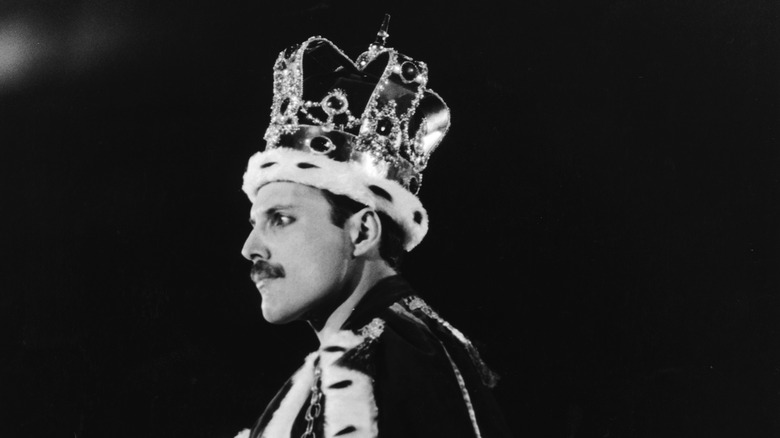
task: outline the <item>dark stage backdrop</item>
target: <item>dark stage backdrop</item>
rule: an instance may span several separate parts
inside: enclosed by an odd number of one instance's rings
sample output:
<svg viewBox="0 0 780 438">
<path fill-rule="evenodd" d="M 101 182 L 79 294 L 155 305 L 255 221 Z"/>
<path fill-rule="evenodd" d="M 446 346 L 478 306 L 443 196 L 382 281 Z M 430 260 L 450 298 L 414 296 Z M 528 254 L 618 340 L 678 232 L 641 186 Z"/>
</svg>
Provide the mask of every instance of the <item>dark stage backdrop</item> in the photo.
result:
<svg viewBox="0 0 780 438">
<path fill-rule="evenodd" d="M 509 4 L 438 2 L 287 1 L 274 2 L 83 0 L 79 1 L 7 0 L 0 5 L 0 161 L 3 226 L 0 311 L 0 437 L 230 437 L 254 421 L 275 391 L 317 343 L 305 324 L 266 325 L 240 249 L 248 231 L 248 202 L 239 188 L 247 157 L 262 146 L 271 100 L 271 67 L 279 50 L 317 34 L 330 38 L 354 58 L 372 41 L 385 11 L 392 14 L 389 44 L 430 66 L 430 84 L 452 108 L 453 127 L 427 169 L 421 196 L 431 215 L 431 231 L 423 244 L 408 257 L 403 272 L 435 308 L 479 345 L 488 363 L 504 378 L 495 391 L 517 437 L 780 437 L 780 160 L 778 124 L 780 42 L 776 1 L 522 1 Z"/>
</svg>

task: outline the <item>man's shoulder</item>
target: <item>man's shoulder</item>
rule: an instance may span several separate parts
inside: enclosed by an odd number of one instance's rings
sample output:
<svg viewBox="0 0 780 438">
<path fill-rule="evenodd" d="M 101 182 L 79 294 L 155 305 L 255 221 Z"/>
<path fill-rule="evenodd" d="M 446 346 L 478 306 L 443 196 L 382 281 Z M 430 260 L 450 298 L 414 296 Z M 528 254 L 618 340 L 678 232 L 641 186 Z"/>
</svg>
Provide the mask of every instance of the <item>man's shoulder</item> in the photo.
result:
<svg viewBox="0 0 780 438">
<path fill-rule="evenodd" d="M 405 368 L 422 367 L 466 368 L 475 371 L 486 386 L 491 387 L 495 383 L 493 374 L 484 364 L 470 341 L 458 330 L 441 317 L 417 295 L 407 295 L 378 311 L 371 323 L 356 331 L 364 339 L 362 344 L 356 348 L 363 353 L 375 356 L 375 361 L 390 362 L 379 366 L 401 367 Z"/>
<path fill-rule="evenodd" d="M 414 363 L 418 366 L 424 364 L 428 365 L 435 363 L 440 366 L 447 363 L 443 359 L 443 346 L 430 324 L 422 315 L 417 315 L 408 308 L 407 299 L 401 299 L 375 312 L 370 322 L 356 329 L 342 331 L 323 347 L 324 351 L 341 351 L 343 354 L 337 364 L 341 366 L 358 370 L 375 377 L 378 367 L 381 371 Z"/>
<path fill-rule="evenodd" d="M 424 354 L 429 354 L 440 349 L 440 342 L 433 323 L 426 315 L 414 310 L 409 304 L 415 302 L 423 302 L 417 296 L 411 295 L 395 302 L 389 306 L 381 313 L 380 318 L 385 322 L 385 329 L 381 338 L 384 343 L 396 343 Z"/>
<path fill-rule="evenodd" d="M 490 433 L 483 436 L 508 436 L 503 421 L 490 392 L 494 376 L 482 362 L 476 350 L 465 336 L 443 319 L 421 299 L 414 295 L 408 295 L 377 312 L 371 323 L 357 332 L 363 335 L 363 343 L 344 354 L 343 359 L 349 361 L 349 368 L 361 367 L 374 380 L 374 395 L 378 408 L 380 425 L 387 436 L 433 436 L 444 430 L 444 435 L 456 437 L 474 436 L 472 432 L 483 428 Z"/>
</svg>

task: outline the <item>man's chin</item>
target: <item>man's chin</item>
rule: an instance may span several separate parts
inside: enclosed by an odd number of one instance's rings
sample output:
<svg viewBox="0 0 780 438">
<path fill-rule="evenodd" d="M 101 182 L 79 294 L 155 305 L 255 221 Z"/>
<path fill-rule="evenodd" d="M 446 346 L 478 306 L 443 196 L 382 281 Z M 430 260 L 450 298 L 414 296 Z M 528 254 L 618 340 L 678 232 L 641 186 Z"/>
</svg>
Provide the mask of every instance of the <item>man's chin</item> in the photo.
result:
<svg viewBox="0 0 780 438">
<path fill-rule="evenodd" d="M 297 319 L 294 315 L 285 312 L 281 312 L 263 307 L 262 312 L 264 319 L 268 322 L 272 324 L 279 325 L 286 324 L 293 321 Z"/>
</svg>

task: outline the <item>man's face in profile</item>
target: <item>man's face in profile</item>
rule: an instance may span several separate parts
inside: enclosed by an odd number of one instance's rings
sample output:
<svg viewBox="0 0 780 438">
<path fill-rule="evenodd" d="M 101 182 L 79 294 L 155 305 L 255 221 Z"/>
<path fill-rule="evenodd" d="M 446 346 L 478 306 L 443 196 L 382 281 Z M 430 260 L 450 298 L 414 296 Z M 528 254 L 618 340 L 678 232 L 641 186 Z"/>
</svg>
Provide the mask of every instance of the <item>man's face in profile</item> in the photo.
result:
<svg viewBox="0 0 780 438">
<path fill-rule="evenodd" d="M 262 312 L 265 319 L 272 323 L 284 323 L 314 316 L 319 308 L 343 289 L 351 274 L 352 245 L 349 234 L 346 230 L 331 223 L 331 206 L 319 189 L 293 182 L 272 182 L 261 187 L 256 194 L 250 212 L 250 221 L 253 227 L 244 245 L 242 252 L 243 256 L 253 262 L 252 277 L 262 297 Z"/>
</svg>

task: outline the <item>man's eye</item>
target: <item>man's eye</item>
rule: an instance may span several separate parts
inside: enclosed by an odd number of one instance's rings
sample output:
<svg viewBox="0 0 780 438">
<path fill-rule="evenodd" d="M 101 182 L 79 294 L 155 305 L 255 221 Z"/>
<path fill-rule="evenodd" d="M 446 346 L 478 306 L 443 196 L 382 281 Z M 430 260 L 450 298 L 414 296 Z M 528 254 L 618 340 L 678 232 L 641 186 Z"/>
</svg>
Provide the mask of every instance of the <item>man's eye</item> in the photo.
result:
<svg viewBox="0 0 780 438">
<path fill-rule="evenodd" d="M 273 226 L 286 226 L 292 223 L 293 222 L 293 218 L 289 216 L 281 214 L 275 214 L 271 217 L 271 221 L 270 221 Z"/>
</svg>

